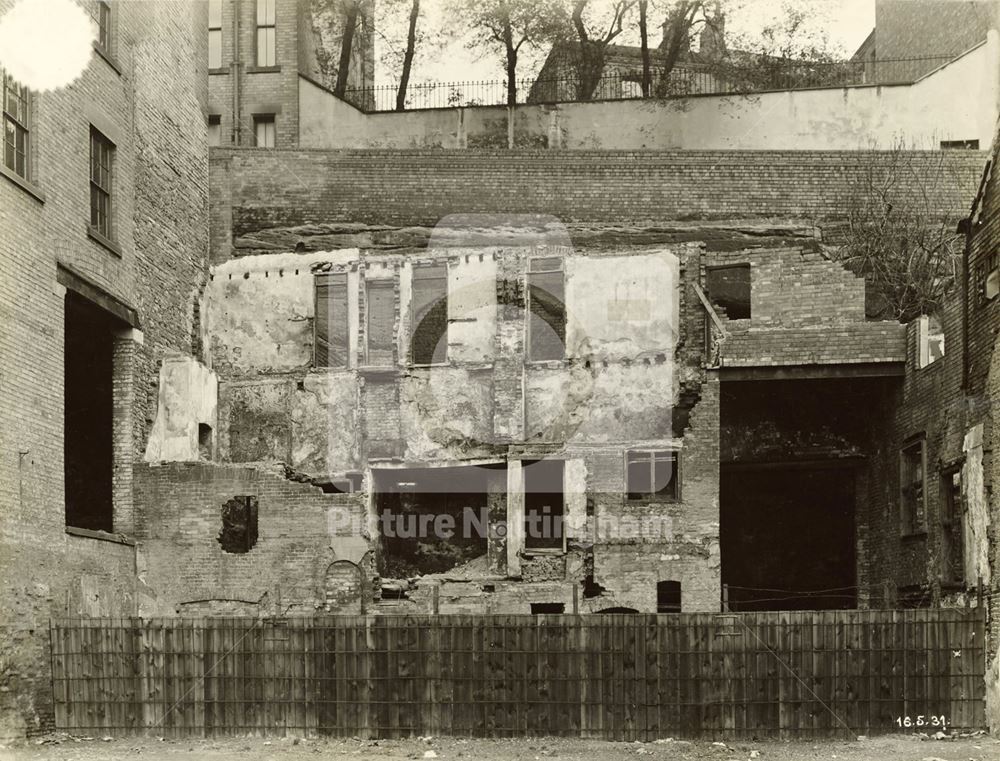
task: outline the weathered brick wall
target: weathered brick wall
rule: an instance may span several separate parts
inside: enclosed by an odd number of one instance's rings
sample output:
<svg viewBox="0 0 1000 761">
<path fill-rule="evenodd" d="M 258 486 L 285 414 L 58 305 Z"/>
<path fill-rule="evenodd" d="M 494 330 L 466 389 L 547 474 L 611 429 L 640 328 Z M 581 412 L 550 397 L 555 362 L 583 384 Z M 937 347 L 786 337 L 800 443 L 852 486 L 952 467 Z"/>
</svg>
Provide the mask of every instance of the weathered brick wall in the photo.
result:
<svg viewBox="0 0 1000 761">
<path fill-rule="evenodd" d="M 191 302 L 204 271 L 207 242 L 207 150 L 205 146 L 204 39 L 205 16 L 193 2 L 116 3 L 111 51 L 116 67 L 95 53 L 86 71 L 72 86 L 35 97 L 32 136 L 36 187 L 44 201 L 0 175 L 0 321 L 5 325 L 0 340 L 3 380 L 0 384 L 0 430 L 4 430 L 0 477 L 0 574 L 11 581 L 0 595 L 5 630 L 0 637 L 0 655 L 9 666 L 0 678 L 0 736 L 42 730 L 51 720 L 47 683 L 46 631 L 19 623 L 49 615 L 132 614 L 132 548 L 64 533 L 63 414 L 64 368 L 63 289 L 56 281 L 57 262 L 66 264 L 101 288 L 135 308 L 144 332 L 144 344 L 124 335 L 116 349 L 115 420 L 115 519 L 123 531 L 132 529 L 128 463 L 142 447 L 155 409 L 157 363 L 165 350 L 188 351 L 191 341 Z M 114 230 L 121 251 L 114 252 L 89 237 L 89 127 L 92 123 L 117 142 L 114 164 Z M 91 587 L 99 588 L 101 607 L 81 610 L 76 602 Z M 2 0 L 0 14 L 14 3 Z"/>
<path fill-rule="evenodd" d="M 875 5 L 875 49 L 877 58 L 891 60 L 957 55 L 966 51 L 985 39 L 987 31 L 997 23 L 997 4 L 991 0 L 981 2 L 965 0 L 878 0 Z M 911 60 L 904 63 L 882 64 L 877 67 L 875 81 L 882 82 L 910 81 L 936 68 L 942 62 Z"/>
<path fill-rule="evenodd" d="M 139 465 L 135 473 L 136 486 L 147 508 L 141 512 L 136 534 L 138 543 L 138 567 L 140 571 L 139 608 L 140 615 L 202 615 L 226 609 L 230 615 L 313 613 L 323 610 L 328 597 L 358 605 L 358 596 L 348 599 L 346 590 L 333 581 L 342 577 L 327 571 L 337 561 L 352 560 L 349 539 L 360 539 L 364 520 L 364 499 L 359 495 L 325 494 L 318 487 L 288 480 L 275 472 L 252 467 L 189 463 L 175 463 L 156 466 Z M 246 554 L 224 552 L 218 540 L 222 527 L 222 505 L 235 496 L 255 496 L 258 504 L 258 540 Z M 363 566 L 366 579 L 370 568 Z"/>
<path fill-rule="evenodd" d="M 843 217 L 852 190 L 870 171 L 897 171 L 892 153 L 834 152 L 572 151 L 306 151 L 213 149 L 211 163 L 213 218 L 224 226 L 213 232 L 213 261 L 223 261 L 233 254 L 227 246 L 247 234 L 266 229 L 335 222 L 434 224 L 446 215 L 465 212 L 551 214 L 563 221 L 619 222 L 741 218 L 824 219 Z M 907 153 L 908 170 L 899 177 L 899 192 L 916 193 L 932 188 L 931 211 L 960 216 L 974 193 L 985 156 L 977 151 Z"/>
</svg>

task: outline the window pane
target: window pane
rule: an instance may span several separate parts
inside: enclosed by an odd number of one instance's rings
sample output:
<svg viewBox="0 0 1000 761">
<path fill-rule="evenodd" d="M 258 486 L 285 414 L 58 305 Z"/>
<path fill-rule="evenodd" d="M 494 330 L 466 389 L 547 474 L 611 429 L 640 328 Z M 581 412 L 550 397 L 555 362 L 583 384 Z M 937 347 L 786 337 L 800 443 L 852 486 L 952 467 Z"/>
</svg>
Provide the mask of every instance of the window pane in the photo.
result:
<svg viewBox="0 0 1000 761">
<path fill-rule="evenodd" d="M 653 491 L 655 495 L 666 497 L 674 497 L 677 493 L 677 484 L 675 462 L 675 457 L 674 453 L 667 453 L 666 457 L 658 457 L 653 464 Z"/>
<path fill-rule="evenodd" d="M 275 21 L 275 0 L 257 0 L 257 25 L 274 25 Z"/>
<path fill-rule="evenodd" d="M 222 22 L 222 13 L 221 0 L 209 0 L 208 7 L 208 25 L 210 29 L 221 28 Z"/>
<path fill-rule="evenodd" d="M 649 496 L 651 492 L 651 467 L 649 461 L 630 461 L 627 467 L 627 495 L 628 499 L 641 499 Z"/>
<path fill-rule="evenodd" d="M 262 67 L 275 65 L 275 30 L 272 26 L 267 28 L 258 28 L 257 33 L 257 65 Z"/>
<path fill-rule="evenodd" d="M 222 38 L 222 34 L 221 30 L 209 30 L 208 44 L 209 48 L 208 63 L 209 68 L 220 68 L 222 65 L 222 52 L 221 48 Z"/>
</svg>

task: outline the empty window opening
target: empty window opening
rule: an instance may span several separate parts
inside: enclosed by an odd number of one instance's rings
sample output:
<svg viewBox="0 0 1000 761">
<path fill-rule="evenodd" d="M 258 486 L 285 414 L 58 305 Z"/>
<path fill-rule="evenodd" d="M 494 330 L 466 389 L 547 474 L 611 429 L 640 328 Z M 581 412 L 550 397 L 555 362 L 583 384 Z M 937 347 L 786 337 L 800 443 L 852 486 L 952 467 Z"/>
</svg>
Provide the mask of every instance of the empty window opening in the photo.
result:
<svg viewBox="0 0 1000 761">
<path fill-rule="evenodd" d="M 209 147 L 216 147 L 221 145 L 221 115 L 216 114 L 208 115 L 207 128 L 207 139 Z"/>
<path fill-rule="evenodd" d="M 681 583 L 677 581 L 661 581 L 657 583 L 657 613 L 677 613 L 681 612 Z"/>
<path fill-rule="evenodd" d="M 389 280 L 369 280 L 366 285 L 366 363 L 370 366 L 387 366 L 392 364 L 393 360 L 395 309 L 395 292 L 394 283 Z"/>
<path fill-rule="evenodd" d="M 712 304 L 724 312 L 726 317 L 732 320 L 751 318 L 751 271 L 749 263 L 729 266 L 708 268 L 706 272 L 706 287 L 708 297 Z"/>
<path fill-rule="evenodd" d="M 64 430 L 65 516 L 66 526 L 111 532 L 113 528 L 112 485 L 113 469 L 113 355 L 114 335 L 123 326 L 108 313 L 73 291 L 67 291 L 65 299 Z"/>
<path fill-rule="evenodd" d="M 678 482 L 678 452 L 671 450 L 631 450 L 626 453 L 626 484 L 627 498 L 632 501 L 647 500 L 659 500 L 674 501 L 679 497 Z"/>
<path fill-rule="evenodd" d="M 444 363 L 447 359 L 448 322 L 447 269 L 445 265 L 415 267 L 413 270 L 411 306 L 411 363 L 416 364 L 435 364 Z"/>
<path fill-rule="evenodd" d="M 212 428 L 209 424 L 200 423 L 198 426 L 198 436 L 199 458 L 206 461 L 212 459 L 213 445 L 213 433 Z"/>
<path fill-rule="evenodd" d="M 503 466 L 457 466 L 424 468 L 388 468 L 372 470 L 373 500 L 380 538 L 378 557 L 379 574 L 384 578 L 403 579 L 434 573 L 450 572 L 465 578 L 488 575 L 486 565 L 487 542 L 490 531 L 489 496 L 505 493 L 506 471 Z"/>
<path fill-rule="evenodd" d="M 324 274 L 315 276 L 314 366 L 321 368 L 347 368 L 349 357 L 348 283 L 346 273 Z"/>
<path fill-rule="evenodd" d="M 530 260 L 528 278 L 528 359 L 533 360 L 556 360 L 563 359 L 565 355 L 566 312 L 564 275 L 561 260 L 557 258 L 540 258 Z"/>
<path fill-rule="evenodd" d="M 919 533 L 925 530 L 926 498 L 925 492 L 926 456 L 925 442 L 921 439 L 902 449 L 900 453 L 900 496 L 901 530 L 904 535 Z"/>
<path fill-rule="evenodd" d="M 236 496 L 225 503 L 222 507 L 222 529 L 218 537 L 218 541 L 226 553 L 244 554 L 255 546 L 258 536 L 258 499 L 253 496 Z"/>
<path fill-rule="evenodd" d="M 381 586 L 381 600 L 394 600 L 396 601 L 408 599 L 408 594 L 406 590 L 400 586 Z"/>
<path fill-rule="evenodd" d="M 941 560 L 942 564 L 941 581 L 946 584 L 962 585 L 965 581 L 963 540 L 965 520 L 964 500 L 962 494 L 962 476 L 961 469 L 954 469 L 941 475 L 941 527 L 942 547 Z"/>
<path fill-rule="evenodd" d="M 530 603 L 530 610 L 532 615 L 547 614 L 562 614 L 565 610 L 565 603 L 560 603 L 549 602 L 545 603 Z"/>
<path fill-rule="evenodd" d="M 918 318 L 917 328 L 918 352 L 918 367 L 922 368 L 931 364 L 944 356 L 945 348 L 945 334 L 940 318 L 936 315 L 923 315 Z"/>
<path fill-rule="evenodd" d="M 563 527 L 564 501 L 564 462 L 560 460 L 542 460 L 538 461 L 526 461 L 523 468 L 525 496 L 524 516 L 525 522 L 525 547 L 535 549 L 562 549 L 564 540 Z"/>
<path fill-rule="evenodd" d="M 253 116 L 255 146 L 261 148 L 274 148 L 276 144 L 276 131 L 275 118 L 274 114 L 257 114 Z"/>
</svg>

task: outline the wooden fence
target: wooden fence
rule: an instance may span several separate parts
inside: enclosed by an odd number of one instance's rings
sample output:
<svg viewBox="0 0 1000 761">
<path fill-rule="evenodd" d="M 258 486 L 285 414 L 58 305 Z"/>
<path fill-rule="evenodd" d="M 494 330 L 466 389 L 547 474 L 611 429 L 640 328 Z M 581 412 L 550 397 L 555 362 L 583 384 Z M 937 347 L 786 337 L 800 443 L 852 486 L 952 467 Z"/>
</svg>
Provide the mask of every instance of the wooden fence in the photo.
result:
<svg viewBox="0 0 1000 761">
<path fill-rule="evenodd" d="M 350 616 L 273 619 L 96 619 L 52 622 L 51 635 L 56 727 L 91 734 L 151 733 L 157 735 L 283 734 L 386 738 L 416 735 L 502 736 L 563 735 L 622 740 L 650 740 L 667 736 L 728 739 L 763 737 L 800 738 L 921 731 L 980 728 L 984 724 L 985 618 L 982 609 L 964 610 L 842 611 L 727 614 L 626 615 Z"/>
</svg>

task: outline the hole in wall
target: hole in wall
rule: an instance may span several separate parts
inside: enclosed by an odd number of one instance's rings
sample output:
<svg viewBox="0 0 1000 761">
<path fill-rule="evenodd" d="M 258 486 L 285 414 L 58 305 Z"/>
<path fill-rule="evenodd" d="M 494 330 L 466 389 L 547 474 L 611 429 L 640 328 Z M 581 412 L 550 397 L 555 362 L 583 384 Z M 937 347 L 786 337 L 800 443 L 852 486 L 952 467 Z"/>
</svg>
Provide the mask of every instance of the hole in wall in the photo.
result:
<svg viewBox="0 0 1000 761">
<path fill-rule="evenodd" d="M 236 496 L 222 505 L 222 529 L 217 539 L 224 552 L 238 554 L 246 553 L 255 546 L 258 536 L 258 499 L 253 496 Z"/>
<path fill-rule="evenodd" d="M 535 615 L 542 614 L 559 614 L 564 613 L 566 604 L 562 603 L 546 602 L 548 603 L 530 603 L 531 614 Z"/>
<path fill-rule="evenodd" d="M 198 428 L 198 438 L 199 458 L 202 460 L 212 460 L 212 427 L 204 423 L 199 423 Z"/>
</svg>

